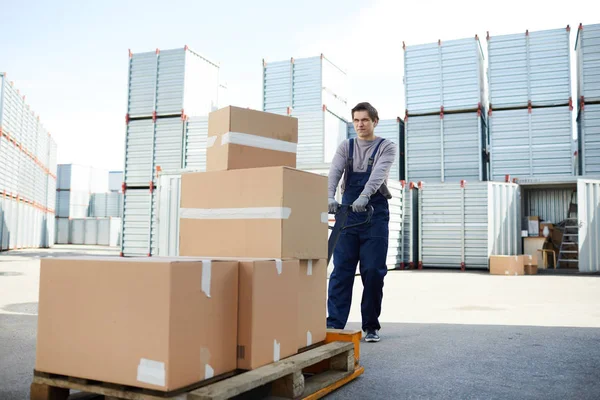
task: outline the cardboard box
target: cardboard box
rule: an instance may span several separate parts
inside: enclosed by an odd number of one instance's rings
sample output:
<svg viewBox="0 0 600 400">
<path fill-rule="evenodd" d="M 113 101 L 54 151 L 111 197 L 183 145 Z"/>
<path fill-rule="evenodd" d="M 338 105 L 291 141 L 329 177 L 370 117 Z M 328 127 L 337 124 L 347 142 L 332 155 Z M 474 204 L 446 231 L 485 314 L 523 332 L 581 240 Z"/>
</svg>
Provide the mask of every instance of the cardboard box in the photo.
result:
<svg viewBox="0 0 600 400">
<path fill-rule="evenodd" d="M 490 274 L 495 275 L 524 275 L 524 264 L 523 256 L 518 255 L 514 256 L 501 256 L 495 255 L 490 257 L 489 261 L 490 263 Z"/>
<path fill-rule="evenodd" d="M 298 350 L 320 342 L 324 341 L 326 336 L 327 318 L 326 301 L 327 303 L 327 259 L 320 260 L 301 260 L 300 263 L 298 306 Z"/>
<path fill-rule="evenodd" d="M 529 236 L 533 236 L 537 237 L 540 236 L 540 218 L 537 216 L 529 216 L 528 219 L 528 232 Z"/>
<path fill-rule="evenodd" d="M 240 261 L 238 343 L 238 354 L 237 365 L 239 369 L 250 370 L 272 363 L 293 355 L 297 353 L 299 260 L 272 261 Z"/>
<path fill-rule="evenodd" d="M 525 275 L 532 275 L 537 274 L 538 270 L 538 267 L 535 265 L 525 265 L 524 267 Z"/>
<path fill-rule="evenodd" d="M 86 257 L 88 258 L 41 259 L 38 325 L 35 369 L 39 371 L 163 391 L 175 390 L 236 369 L 237 322 L 238 316 L 238 262 L 187 260 L 183 261 L 171 258 L 112 258 Z"/>
<path fill-rule="evenodd" d="M 182 174 L 180 213 L 180 256 L 225 257 L 237 258 L 244 257 L 278 259 L 288 258 L 303 259 L 326 259 L 328 238 L 327 197 L 327 177 L 286 167 L 270 167 L 239 170 Z"/>
<path fill-rule="evenodd" d="M 544 228 L 547 227 L 548 227 L 548 236 L 546 237 L 551 237 L 554 227 L 553 223 L 543 222 L 541 223 L 540 224 L 540 229 L 539 227 L 540 232 L 540 236 L 543 236 L 544 238 Z"/>
<path fill-rule="evenodd" d="M 298 139 L 298 119 L 293 117 L 229 106 L 209 114 L 207 148 L 207 171 L 217 171 L 276 166 L 296 167 L 296 151 Z"/>
</svg>

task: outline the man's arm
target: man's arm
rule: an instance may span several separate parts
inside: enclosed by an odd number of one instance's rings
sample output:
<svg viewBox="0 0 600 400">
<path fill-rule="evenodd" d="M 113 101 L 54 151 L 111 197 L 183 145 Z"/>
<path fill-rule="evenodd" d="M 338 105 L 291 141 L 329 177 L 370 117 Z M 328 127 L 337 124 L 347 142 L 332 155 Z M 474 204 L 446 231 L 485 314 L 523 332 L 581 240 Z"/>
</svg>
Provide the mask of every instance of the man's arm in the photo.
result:
<svg viewBox="0 0 600 400">
<path fill-rule="evenodd" d="M 389 172 L 393 164 L 396 160 L 397 149 L 396 148 L 396 144 L 390 141 L 386 141 L 381 145 L 379 156 L 373 166 L 370 177 L 361 195 L 364 195 L 370 197 L 380 188 L 389 175 Z"/>
<path fill-rule="evenodd" d="M 328 177 L 328 198 L 331 199 L 335 198 L 335 194 L 339 183 L 341 178 L 344 171 L 347 158 L 348 150 L 348 140 L 344 140 L 338 147 L 334 156 L 332 160 L 330 169 Z"/>
</svg>

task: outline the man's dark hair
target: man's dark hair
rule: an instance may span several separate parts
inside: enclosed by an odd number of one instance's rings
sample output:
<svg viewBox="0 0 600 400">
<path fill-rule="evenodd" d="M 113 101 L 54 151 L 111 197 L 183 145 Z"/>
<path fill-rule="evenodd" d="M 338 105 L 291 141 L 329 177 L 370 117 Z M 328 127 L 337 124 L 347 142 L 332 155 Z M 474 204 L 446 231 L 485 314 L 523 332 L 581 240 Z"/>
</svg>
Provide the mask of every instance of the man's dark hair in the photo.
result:
<svg viewBox="0 0 600 400">
<path fill-rule="evenodd" d="M 379 121 L 378 113 L 377 111 L 370 103 L 366 102 L 361 102 L 356 105 L 352 110 L 352 119 L 354 119 L 354 113 L 357 111 L 367 111 L 369 116 L 372 121 L 377 122 Z"/>
</svg>

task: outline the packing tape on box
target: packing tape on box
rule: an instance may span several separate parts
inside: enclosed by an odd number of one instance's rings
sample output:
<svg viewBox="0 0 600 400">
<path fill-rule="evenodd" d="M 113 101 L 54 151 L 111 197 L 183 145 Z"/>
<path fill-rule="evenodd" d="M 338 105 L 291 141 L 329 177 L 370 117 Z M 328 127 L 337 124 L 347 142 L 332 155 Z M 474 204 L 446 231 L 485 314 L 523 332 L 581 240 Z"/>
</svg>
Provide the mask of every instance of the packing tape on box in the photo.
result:
<svg viewBox="0 0 600 400">
<path fill-rule="evenodd" d="M 312 275 L 313 265 L 313 260 L 308 260 L 307 265 L 307 276 L 311 276 Z"/>
<path fill-rule="evenodd" d="M 281 276 L 282 270 L 283 263 L 281 259 L 277 259 L 275 260 L 276 266 L 276 268 L 279 276 L 280 274 Z"/>
<path fill-rule="evenodd" d="M 307 347 L 312 345 L 312 335 L 310 331 L 307 331 L 307 343 L 306 345 Z"/>
<path fill-rule="evenodd" d="M 154 361 L 142 358 L 138 366 L 137 373 L 137 380 L 141 382 L 163 387 L 165 386 L 165 366 L 163 362 Z"/>
<path fill-rule="evenodd" d="M 201 364 L 205 366 L 205 378 L 203 379 L 209 379 L 213 377 L 214 377 L 214 369 L 209 364 L 211 354 L 208 348 L 202 347 L 200 351 L 200 358 Z"/>
<path fill-rule="evenodd" d="M 256 135 L 238 132 L 227 132 L 227 133 L 220 135 L 220 145 L 234 144 L 277 151 L 292 153 L 297 153 L 297 144 L 292 142 Z M 207 147 L 213 147 L 216 143 L 217 136 L 210 136 L 207 141 Z"/>
<path fill-rule="evenodd" d="M 202 276 L 201 287 L 202 291 L 206 294 L 206 296 L 210 298 L 211 275 L 212 267 L 212 261 L 210 260 L 202 260 Z"/>
<path fill-rule="evenodd" d="M 273 361 L 276 362 L 280 360 L 280 350 L 281 344 L 275 339 L 274 338 L 273 357 Z"/>
<path fill-rule="evenodd" d="M 183 219 L 289 219 L 291 212 L 291 208 L 287 207 L 249 207 L 245 208 L 180 208 L 179 216 Z"/>
</svg>

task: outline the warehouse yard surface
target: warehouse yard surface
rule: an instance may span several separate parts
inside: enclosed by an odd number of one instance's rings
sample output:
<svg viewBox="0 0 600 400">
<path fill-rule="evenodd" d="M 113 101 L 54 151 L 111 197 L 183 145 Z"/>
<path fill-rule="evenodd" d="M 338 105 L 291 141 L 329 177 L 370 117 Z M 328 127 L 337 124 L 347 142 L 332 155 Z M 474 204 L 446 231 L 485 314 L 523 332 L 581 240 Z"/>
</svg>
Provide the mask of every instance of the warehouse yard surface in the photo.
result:
<svg viewBox="0 0 600 400">
<path fill-rule="evenodd" d="M 391 271 L 386 278 L 382 316 L 381 343 L 364 343 L 361 348 L 361 362 L 365 368 L 364 375 L 330 395 L 331 399 L 402 398 L 422 398 L 567 399 L 571 398 L 586 399 L 598 398 L 600 384 L 595 373 L 600 366 L 600 276 L 562 275 L 543 275 L 510 277 L 489 275 L 483 272 L 437 271 Z M 0 254 L 0 398 L 8 400 L 28 399 L 35 357 L 39 271 L 39 257 L 54 257 L 67 254 L 81 254 L 118 255 L 118 250 L 100 247 L 58 246 L 51 250 L 16 251 Z M 354 289 L 349 328 L 359 328 L 362 286 L 357 276 Z"/>
</svg>

